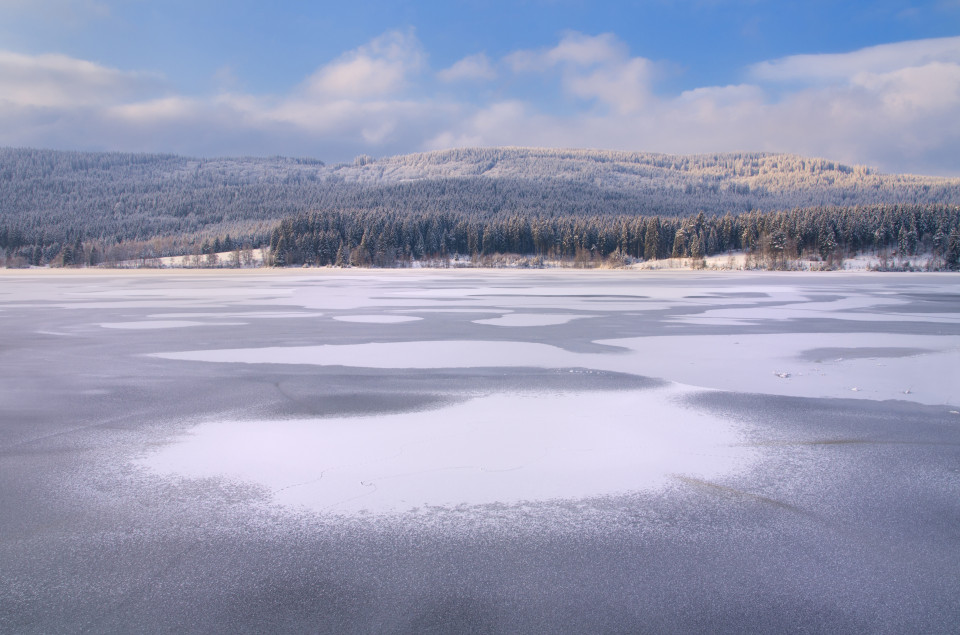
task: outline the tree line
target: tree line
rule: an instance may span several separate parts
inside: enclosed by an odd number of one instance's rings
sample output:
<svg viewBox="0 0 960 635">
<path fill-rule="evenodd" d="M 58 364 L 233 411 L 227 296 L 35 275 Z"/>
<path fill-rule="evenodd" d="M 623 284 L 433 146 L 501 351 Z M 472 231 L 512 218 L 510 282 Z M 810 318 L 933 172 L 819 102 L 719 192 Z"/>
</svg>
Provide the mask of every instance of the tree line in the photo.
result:
<svg viewBox="0 0 960 635">
<path fill-rule="evenodd" d="M 268 246 L 275 266 L 308 265 L 395 267 L 425 260 L 483 259 L 506 253 L 529 257 L 532 261 L 557 260 L 586 264 L 604 262 L 615 265 L 633 261 L 672 258 L 701 258 L 741 249 L 754 256 L 758 264 L 770 268 L 787 268 L 797 258 L 813 258 L 828 264 L 861 252 L 874 251 L 902 261 L 923 252 L 931 252 L 941 268 L 957 269 L 960 258 L 960 207 L 947 205 L 875 205 L 851 207 L 820 207 L 777 212 L 752 212 L 680 217 L 627 215 L 556 216 L 507 214 L 485 219 L 454 211 L 406 214 L 386 211 L 360 211 L 353 213 L 322 211 L 286 218 L 272 229 Z"/>
<path fill-rule="evenodd" d="M 198 267 L 218 263 L 215 253 L 236 252 L 233 263 L 250 262 L 248 252 L 254 247 L 267 247 L 268 263 L 277 266 L 323 266 L 402 267 L 420 261 L 496 263 L 502 255 L 520 256 L 533 265 L 547 261 L 563 261 L 585 266 L 603 264 L 613 266 L 669 258 L 689 258 L 695 263 L 706 257 L 733 251 L 747 251 L 757 266 L 786 270 L 799 258 L 814 259 L 832 267 L 845 257 L 871 251 L 889 259 L 892 267 L 922 253 L 932 253 L 935 268 L 956 270 L 960 265 L 960 207 L 948 205 L 877 205 L 850 207 L 820 207 L 777 212 L 751 212 L 710 215 L 701 212 L 694 216 L 595 215 L 585 216 L 503 214 L 485 218 L 457 211 L 407 213 L 383 210 L 320 211 L 292 216 L 266 229 L 257 243 L 225 235 L 196 238 L 190 251 Z M 79 232 L 59 241 L 33 243 L 15 229 L 0 225 L 0 265 L 13 266 L 52 264 L 64 266 L 98 266 L 138 260 L 145 264 L 167 251 L 160 236 L 147 241 L 106 241 L 85 238 Z"/>
</svg>

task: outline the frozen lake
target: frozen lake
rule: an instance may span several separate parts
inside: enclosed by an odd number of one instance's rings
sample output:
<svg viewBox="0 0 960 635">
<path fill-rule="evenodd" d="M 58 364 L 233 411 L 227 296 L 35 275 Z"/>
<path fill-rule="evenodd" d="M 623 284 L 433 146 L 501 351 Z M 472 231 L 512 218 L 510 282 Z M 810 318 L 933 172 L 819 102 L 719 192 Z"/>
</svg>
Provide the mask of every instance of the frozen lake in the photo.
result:
<svg viewBox="0 0 960 635">
<path fill-rule="evenodd" d="M 954 632 L 960 614 L 960 277 L 944 274 L 490 271 L 284 271 L 244 272 L 0 272 L 0 632 L 570 632 L 755 631 Z"/>
</svg>

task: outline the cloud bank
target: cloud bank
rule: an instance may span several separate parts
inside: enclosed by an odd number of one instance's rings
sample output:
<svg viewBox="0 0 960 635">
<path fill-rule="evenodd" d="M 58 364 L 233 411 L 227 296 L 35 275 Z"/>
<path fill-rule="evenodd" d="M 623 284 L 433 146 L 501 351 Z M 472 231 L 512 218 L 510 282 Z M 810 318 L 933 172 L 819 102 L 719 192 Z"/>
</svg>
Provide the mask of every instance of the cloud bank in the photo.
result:
<svg viewBox="0 0 960 635">
<path fill-rule="evenodd" d="M 61 55 L 27 55 L 0 50 L 0 145 L 62 148 L 176 152 L 194 155 L 263 154 L 311 155 L 330 161 L 348 160 L 361 153 L 381 155 L 472 145 L 521 145 L 600 148 L 685 153 L 756 150 L 798 153 L 875 166 L 888 171 L 960 175 L 960 37 L 929 39 L 875 46 L 845 53 L 799 55 L 763 61 L 744 69 L 740 84 L 698 87 L 675 95 L 657 91 L 667 64 L 633 55 L 615 34 L 566 33 L 551 47 L 515 51 L 496 60 L 478 51 L 439 71 L 430 68 L 428 55 L 412 31 L 391 31 L 320 66 L 283 94 L 216 92 L 204 95 L 178 94 L 164 78 L 140 71 L 116 69 Z M 545 86 L 544 98 L 530 97 L 529 85 Z"/>
</svg>

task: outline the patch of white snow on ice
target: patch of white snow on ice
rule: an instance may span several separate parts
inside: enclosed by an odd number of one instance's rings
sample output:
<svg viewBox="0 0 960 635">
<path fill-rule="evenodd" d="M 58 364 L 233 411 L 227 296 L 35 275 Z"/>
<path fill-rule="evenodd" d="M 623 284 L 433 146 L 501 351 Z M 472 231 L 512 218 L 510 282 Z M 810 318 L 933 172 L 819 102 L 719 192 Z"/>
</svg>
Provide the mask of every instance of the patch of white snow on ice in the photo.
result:
<svg viewBox="0 0 960 635">
<path fill-rule="evenodd" d="M 166 318 L 170 319 L 191 318 L 205 318 L 209 317 L 222 318 L 277 319 L 320 317 L 325 314 L 318 312 L 303 312 L 287 311 L 283 312 L 261 311 L 251 311 L 247 312 L 194 312 L 172 313 L 160 313 L 149 315 L 150 318 Z"/>
<path fill-rule="evenodd" d="M 247 324 L 243 322 L 204 322 L 184 320 L 151 320 L 147 321 L 137 321 L 125 322 L 103 323 L 98 324 L 104 328 L 138 330 L 181 328 L 197 326 L 234 326 Z"/>
<path fill-rule="evenodd" d="M 559 325 L 567 323 L 575 319 L 585 318 L 590 316 L 563 314 L 536 314 L 514 313 L 495 318 L 475 320 L 473 322 L 477 324 L 481 324 L 508 327 L 526 327 Z"/>
<path fill-rule="evenodd" d="M 279 363 L 395 369 L 428 369 L 484 367 L 566 367 L 578 365 L 580 356 L 555 346 L 537 343 L 457 340 L 439 340 L 441 341 L 375 342 L 356 344 L 209 350 L 153 354 L 157 357 L 181 360 L 235 363 Z"/>
<path fill-rule="evenodd" d="M 270 489 L 274 503 L 319 512 L 350 514 L 361 512 L 396 513 L 429 506 L 455 506 L 579 499 L 662 489 L 675 474 L 707 479 L 748 469 L 756 459 L 758 450 L 744 446 L 741 425 L 679 404 L 678 399 L 693 389 L 671 384 L 657 390 L 552 394 L 499 394 L 432 411 L 366 417 L 261 421 L 218 421 L 202 423 L 180 439 L 137 461 L 141 465 L 161 477 L 216 478 L 254 483 Z"/>
<path fill-rule="evenodd" d="M 879 333 L 785 333 L 769 334 L 655 336 L 596 341 L 611 348 L 609 353 L 577 353 L 547 344 L 528 342 L 449 340 L 210 350 L 156 353 L 156 357 L 179 360 L 232 363 L 275 363 L 395 369 L 428 369 L 490 367 L 582 368 L 652 377 L 699 387 L 739 392 L 822 398 L 903 399 L 932 405 L 959 404 L 956 387 L 960 381 L 960 337 Z M 833 364 L 804 360 L 801 354 L 813 348 L 831 347 L 872 349 L 890 346 L 923 349 L 923 353 L 911 357 L 885 358 L 881 367 L 872 359 L 851 359 Z M 907 378 L 912 382 L 908 396 L 903 392 Z M 790 381 L 785 381 L 775 373 L 790 373 Z M 862 389 L 852 395 L 850 388 L 856 386 Z"/>
</svg>

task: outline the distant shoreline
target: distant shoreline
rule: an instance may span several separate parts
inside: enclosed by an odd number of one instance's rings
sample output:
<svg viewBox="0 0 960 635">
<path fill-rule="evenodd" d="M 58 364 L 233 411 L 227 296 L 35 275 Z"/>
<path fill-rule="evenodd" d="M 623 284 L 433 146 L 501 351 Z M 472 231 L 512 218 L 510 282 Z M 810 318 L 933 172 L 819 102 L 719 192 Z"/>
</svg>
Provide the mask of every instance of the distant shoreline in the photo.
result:
<svg viewBox="0 0 960 635">
<path fill-rule="evenodd" d="M 336 275 L 414 275 L 426 273 L 441 273 L 452 274 L 472 272 L 539 275 L 556 274 L 612 274 L 616 275 L 647 274 L 663 275 L 674 274 L 837 274 L 957 274 L 957 271 L 929 269 L 921 267 L 880 269 L 863 266 L 863 260 L 855 262 L 853 266 L 829 268 L 803 267 L 776 269 L 754 267 L 711 265 L 710 260 L 723 260 L 727 257 L 708 258 L 708 266 L 695 267 L 685 259 L 668 259 L 618 267 L 601 266 L 579 267 L 572 264 L 549 264 L 541 267 L 491 266 L 450 266 L 419 264 L 413 266 L 388 268 L 367 267 L 303 266 L 275 267 L 268 266 L 242 267 L 137 266 L 93 267 L 57 267 L 49 266 L 18 268 L 0 268 L 0 276 L 90 276 L 113 275 L 238 276 L 247 275 L 276 276 L 309 274 Z"/>
</svg>

